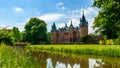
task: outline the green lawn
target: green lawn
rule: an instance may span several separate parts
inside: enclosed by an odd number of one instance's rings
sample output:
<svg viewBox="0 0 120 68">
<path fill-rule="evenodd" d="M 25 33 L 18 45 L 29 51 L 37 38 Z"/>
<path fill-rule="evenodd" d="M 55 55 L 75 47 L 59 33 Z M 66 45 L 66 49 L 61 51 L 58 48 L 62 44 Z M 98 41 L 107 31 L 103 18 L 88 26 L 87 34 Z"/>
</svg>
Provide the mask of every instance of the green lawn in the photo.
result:
<svg viewBox="0 0 120 68">
<path fill-rule="evenodd" d="M 56 51 L 63 52 L 74 53 L 83 54 L 96 55 L 109 56 L 116 57 L 120 57 L 120 46 L 118 45 L 91 45 L 87 44 L 81 45 L 73 44 L 75 45 L 62 45 L 64 44 L 59 45 L 55 44 L 57 45 L 32 45 L 24 47 L 26 48 L 26 51 L 32 50 L 33 51 L 44 51 L 42 50 L 47 51 Z"/>
</svg>

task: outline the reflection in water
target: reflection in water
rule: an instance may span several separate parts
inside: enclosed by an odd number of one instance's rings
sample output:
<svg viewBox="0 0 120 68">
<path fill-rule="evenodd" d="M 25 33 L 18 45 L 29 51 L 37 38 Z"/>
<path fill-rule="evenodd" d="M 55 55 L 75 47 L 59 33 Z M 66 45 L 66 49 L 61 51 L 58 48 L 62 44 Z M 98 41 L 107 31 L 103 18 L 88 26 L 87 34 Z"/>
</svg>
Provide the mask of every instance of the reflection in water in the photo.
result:
<svg viewBox="0 0 120 68">
<path fill-rule="evenodd" d="M 72 65 L 68 64 L 67 63 L 67 67 L 64 63 L 60 63 L 58 60 L 55 67 L 55 68 L 80 68 L 80 64 L 74 64 L 73 67 L 70 66 Z M 47 60 L 47 68 L 53 68 L 51 59 L 49 57 Z"/>
<path fill-rule="evenodd" d="M 66 68 L 66 65 L 62 63 L 57 62 L 56 66 L 54 67 L 57 68 Z"/>
<path fill-rule="evenodd" d="M 73 68 L 80 68 L 80 64 L 74 64 Z"/>
<path fill-rule="evenodd" d="M 101 61 L 103 60 L 99 59 L 95 59 L 89 58 L 89 68 L 102 68 L 102 67 L 105 63 Z M 73 67 L 69 64 L 65 65 L 65 63 L 60 63 L 58 60 L 55 67 L 56 68 L 80 68 L 80 64 L 76 64 L 76 62 L 73 66 Z M 51 58 L 48 58 L 47 61 L 47 68 L 53 68 Z"/>
<path fill-rule="evenodd" d="M 50 58 L 48 58 L 47 61 L 47 68 L 53 68 L 52 63 Z"/>
<path fill-rule="evenodd" d="M 72 55 L 70 54 L 69 56 L 58 54 L 55 53 L 55 54 L 43 52 L 31 52 L 30 55 L 35 56 L 33 57 L 37 58 L 37 60 L 40 66 L 39 68 L 120 68 L 120 63 L 118 62 L 114 62 L 120 58 L 116 59 L 99 59 L 89 58 L 91 57 L 84 58 L 79 55 L 77 55 L 77 57 L 70 56 Z M 110 61 L 113 60 L 112 62 Z"/>
<path fill-rule="evenodd" d="M 89 61 L 89 68 L 102 68 L 102 67 L 105 63 L 101 61 L 103 60 L 99 59 L 94 59 L 90 58 Z"/>
</svg>

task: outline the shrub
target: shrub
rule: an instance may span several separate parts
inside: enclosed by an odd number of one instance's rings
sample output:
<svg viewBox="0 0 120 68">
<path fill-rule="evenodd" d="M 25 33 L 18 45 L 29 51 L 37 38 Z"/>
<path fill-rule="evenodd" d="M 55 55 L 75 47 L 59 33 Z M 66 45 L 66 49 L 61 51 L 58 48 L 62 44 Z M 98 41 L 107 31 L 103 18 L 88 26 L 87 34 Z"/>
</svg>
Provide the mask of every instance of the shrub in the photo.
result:
<svg viewBox="0 0 120 68">
<path fill-rule="evenodd" d="M 100 45 L 104 45 L 105 43 L 105 41 L 104 40 L 100 40 L 99 43 Z"/>
<path fill-rule="evenodd" d="M 120 45 L 120 35 L 118 38 L 113 40 L 114 44 L 116 45 Z"/>
<path fill-rule="evenodd" d="M 24 50 L 18 50 L 12 47 L 8 46 L 1 46 L 0 49 L 0 68 L 38 68 L 37 61 L 36 62 L 35 58 L 25 55 L 26 54 L 22 51 Z"/>
<path fill-rule="evenodd" d="M 1 30 L 0 31 L 0 43 L 3 42 L 8 45 L 13 45 L 14 43 L 14 39 L 12 35 L 8 30 L 4 29 L 3 29 Z"/>
<path fill-rule="evenodd" d="M 107 45 L 113 45 L 114 43 L 112 39 L 108 39 L 110 40 L 107 40 Z"/>
</svg>

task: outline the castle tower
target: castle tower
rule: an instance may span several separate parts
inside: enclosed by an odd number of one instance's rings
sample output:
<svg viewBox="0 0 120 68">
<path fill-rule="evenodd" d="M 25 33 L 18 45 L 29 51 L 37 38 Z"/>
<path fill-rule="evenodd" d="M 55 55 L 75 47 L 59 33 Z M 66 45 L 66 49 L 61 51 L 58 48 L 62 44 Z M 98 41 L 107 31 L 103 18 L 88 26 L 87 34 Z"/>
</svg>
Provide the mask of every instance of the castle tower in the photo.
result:
<svg viewBox="0 0 120 68">
<path fill-rule="evenodd" d="M 72 19 L 71 22 L 71 23 L 69 27 L 69 42 L 73 42 L 74 41 L 74 37 L 73 39 L 74 35 L 74 27 L 72 23 Z"/>
<path fill-rule="evenodd" d="M 80 18 L 80 26 L 79 24 L 80 28 L 80 37 L 88 34 L 88 21 L 86 21 L 84 14 L 84 10 L 83 13 L 82 18 Z"/>
<path fill-rule="evenodd" d="M 55 23 L 55 21 L 52 26 L 51 34 L 52 36 L 51 35 L 52 39 L 52 43 L 56 43 L 57 41 L 57 29 Z"/>
</svg>

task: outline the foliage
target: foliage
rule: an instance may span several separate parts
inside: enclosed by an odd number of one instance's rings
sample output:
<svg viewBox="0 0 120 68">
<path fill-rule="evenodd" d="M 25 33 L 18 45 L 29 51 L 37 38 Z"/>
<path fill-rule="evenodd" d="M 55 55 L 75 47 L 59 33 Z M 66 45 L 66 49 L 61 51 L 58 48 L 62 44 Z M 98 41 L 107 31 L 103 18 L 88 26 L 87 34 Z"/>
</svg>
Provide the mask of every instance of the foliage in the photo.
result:
<svg viewBox="0 0 120 68">
<path fill-rule="evenodd" d="M 22 35 L 18 28 L 17 27 L 13 27 L 12 34 L 15 40 L 15 42 L 21 42 L 22 40 Z"/>
<path fill-rule="evenodd" d="M 44 21 L 37 18 L 31 18 L 25 26 L 24 37 L 24 41 L 29 42 L 33 44 L 44 43 L 47 41 L 47 27 L 45 26 L 47 26 L 45 22 Z"/>
<path fill-rule="evenodd" d="M 107 40 L 101 40 L 100 39 L 99 44 L 103 45 L 107 44 L 105 45 L 115 45 L 115 42 L 114 44 L 113 39 L 109 39 Z"/>
<path fill-rule="evenodd" d="M 99 13 L 97 17 L 95 17 L 94 24 L 94 28 L 98 28 L 97 32 L 101 32 L 103 35 L 107 35 L 108 39 L 113 39 L 118 38 L 118 37 L 120 34 L 119 35 L 120 31 L 120 18 L 119 20 L 120 12 L 120 1 L 118 0 L 94 0 L 93 6 L 96 7 L 100 9 Z"/>
<path fill-rule="evenodd" d="M 114 44 L 116 45 L 120 45 L 120 35 L 117 39 L 113 39 Z"/>
<path fill-rule="evenodd" d="M 103 40 L 99 40 L 99 44 L 101 45 L 104 45 L 105 43 L 105 41 Z"/>
<path fill-rule="evenodd" d="M 3 42 L 8 45 L 13 45 L 14 43 L 14 39 L 11 33 L 11 30 L 4 29 L 0 29 L 0 42 Z"/>
<path fill-rule="evenodd" d="M 0 68 L 38 68 L 38 65 L 35 59 L 36 58 L 30 57 L 29 57 L 26 55 L 25 54 L 22 50 L 18 50 L 12 47 L 8 46 L 3 46 L 3 44 L 1 48 L 0 46 Z"/>
<path fill-rule="evenodd" d="M 99 44 L 103 45 L 107 44 L 108 45 L 120 45 L 120 38 L 116 38 L 118 39 L 114 39 L 102 40 L 99 41 Z"/>
<path fill-rule="evenodd" d="M 26 46 L 27 51 L 28 50 L 37 51 L 43 51 L 41 50 L 46 51 L 56 51 L 60 52 L 75 53 L 82 54 L 97 55 L 109 56 L 116 57 L 120 57 L 120 46 L 114 46 L 110 45 L 112 46 L 106 45 L 53 45 L 47 46 L 49 45 L 44 45 L 38 46 L 40 45 L 36 46 L 38 45 L 34 46 L 30 45 L 32 46 Z"/>
<path fill-rule="evenodd" d="M 81 37 L 80 38 L 80 42 L 87 43 L 97 43 L 99 41 L 96 39 L 97 37 L 93 35 L 85 35 Z"/>
<path fill-rule="evenodd" d="M 106 41 L 107 45 L 113 45 L 114 43 L 112 39 L 110 39 Z"/>
<path fill-rule="evenodd" d="M 47 35 L 47 43 L 50 44 L 51 42 L 51 32 L 48 32 Z"/>
</svg>

